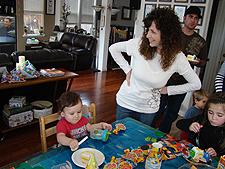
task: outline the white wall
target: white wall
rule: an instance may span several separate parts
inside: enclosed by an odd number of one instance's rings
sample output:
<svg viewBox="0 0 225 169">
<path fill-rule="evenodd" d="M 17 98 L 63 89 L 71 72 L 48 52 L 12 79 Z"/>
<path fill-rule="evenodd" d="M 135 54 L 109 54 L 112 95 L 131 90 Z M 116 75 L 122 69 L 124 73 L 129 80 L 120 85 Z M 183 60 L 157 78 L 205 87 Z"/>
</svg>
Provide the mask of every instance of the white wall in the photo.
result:
<svg viewBox="0 0 225 169">
<path fill-rule="evenodd" d="M 213 1 L 211 0 L 207 0 L 205 4 L 201 3 L 191 3 L 190 0 L 189 1 L 188 3 L 182 3 L 174 2 L 174 0 L 171 1 L 173 2 L 159 2 L 159 0 L 155 1 L 157 2 L 153 2 L 142 0 L 141 1 L 141 8 L 137 13 L 137 18 L 135 21 L 135 27 L 134 31 L 135 37 L 139 37 L 142 36 L 143 28 L 143 23 L 142 21 L 144 18 L 145 4 L 156 4 L 157 7 L 162 4 L 171 5 L 171 6 L 173 10 L 174 5 L 187 6 L 187 7 L 192 6 L 206 7 L 205 8 L 203 17 L 203 21 L 201 26 L 198 25 L 196 28 L 196 29 L 200 29 L 200 30 L 199 34 L 205 38 L 206 38 L 210 17 L 212 6 Z"/>
<path fill-rule="evenodd" d="M 207 63 L 206 70 L 204 75 L 203 84 L 203 88 L 204 88 L 212 94 L 215 88 L 214 85 L 215 78 L 218 71 L 221 65 L 220 61 L 224 60 L 223 56 L 222 56 L 225 52 L 225 24 L 224 20 L 225 12 L 225 2 L 224 0 L 220 0 L 219 3 L 215 22 L 214 29 L 211 42 L 208 57 L 209 55 L 209 62 Z"/>
<path fill-rule="evenodd" d="M 121 19 L 122 11 L 122 6 L 129 7 L 130 3 L 130 0 L 114 0 L 114 3 L 116 7 L 120 7 L 120 11 L 117 14 L 116 20 L 114 21 L 115 20 L 111 20 L 111 25 L 123 26 L 134 27 L 134 25 L 135 11 L 133 10 L 132 9 L 131 20 L 123 20 Z"/>
</svg>

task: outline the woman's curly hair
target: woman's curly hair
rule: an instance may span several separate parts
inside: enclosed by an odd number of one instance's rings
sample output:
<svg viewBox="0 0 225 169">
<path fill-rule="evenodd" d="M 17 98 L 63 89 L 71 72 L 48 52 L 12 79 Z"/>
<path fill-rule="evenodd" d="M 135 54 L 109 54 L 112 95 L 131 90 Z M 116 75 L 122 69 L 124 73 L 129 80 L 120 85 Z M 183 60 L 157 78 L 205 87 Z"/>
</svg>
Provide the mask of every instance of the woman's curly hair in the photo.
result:
<svg viewBox="0 0 225 169">
<path fill-rule="evenodd" d="M 162 68 L 165 72 L 171 66 L 175 59 L 176 55 L 177 54 L 182 51 L 183 46 L 182 41 L 182 31 L 180 23 L 178 17 L 173 10 L 165 8 L 157 8 L 150 13 L 149 13 L 145 19 L 143 20 L 144 24 L 144 30 L 141 43 L 140 45 L 139 52 L 144 56 L 146 60 L 150 60 L 154 58 L 157 48 L 155 47 L 151 47 L 148 39 L 146 36 L 151 25 L 153 21 L 155 22 L 157 30 L 161 31 L 161 41 L 162 45 L 161 54 L 161 59 L 160 63 L 162 67 Z"/>
</svg>

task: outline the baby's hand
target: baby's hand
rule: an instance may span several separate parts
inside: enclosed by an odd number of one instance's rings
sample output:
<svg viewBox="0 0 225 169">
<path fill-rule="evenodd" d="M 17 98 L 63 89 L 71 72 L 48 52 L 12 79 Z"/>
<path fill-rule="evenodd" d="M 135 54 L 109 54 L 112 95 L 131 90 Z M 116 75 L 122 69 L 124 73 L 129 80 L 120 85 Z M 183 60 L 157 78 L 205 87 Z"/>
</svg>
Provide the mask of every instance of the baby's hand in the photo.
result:
<svg viewBox="0 0 225 169">
<path fill-rule="evenodd" d="M 79 147 L 78 141 L 75 139 L 71 140 L 69 143 L 69 147 L 72 149 L 76 149 L 74 148 Z"/>
<path fill-rule="evenodd" d="M 213 157 L 218 155 L 217 154 L 216 151 L 212 148 L 211 147 L 205 150 L 206 152 L 207 153 L 211 156 Z"/>
<path fill-rule="evenodd" d="M 203 126 L 204 125 L 201 125 L 197 122 L 195 122 L 191 124 L 189 128 L 189 130 L 194 132 L 197 133 L 198 133 Z"/>
<path fill-rule="evenodd" d="M 112 128 L 111 124 L 103 123 L 102 124 L 103 129 L 107 129 L 109 132 L 113 129 Z"/>
</svg>

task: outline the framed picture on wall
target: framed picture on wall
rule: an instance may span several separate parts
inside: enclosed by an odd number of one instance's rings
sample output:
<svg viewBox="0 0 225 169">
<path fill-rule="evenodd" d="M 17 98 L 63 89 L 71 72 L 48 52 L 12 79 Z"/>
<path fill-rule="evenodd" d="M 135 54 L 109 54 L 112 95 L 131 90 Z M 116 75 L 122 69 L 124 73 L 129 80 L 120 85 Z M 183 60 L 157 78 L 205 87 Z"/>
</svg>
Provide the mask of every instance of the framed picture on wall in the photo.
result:
<svg viewBox="0 0 225 169">
<path fill-rule="evenodd" d="M 49 42 L 56 42 L 56 38 L 58 37 L 55 36 L 50 36 L 49 38 Z"/>
<path fill-rule="evenodd" d="M 131 20 L 131 9 L 128 7 L 122 6 L 122 12 L 121 19 L 126 20 Z"/>
<path fill-rule="evenodd" d="M 199 5 L 199 7 L 201 11 L 201 16 L 204 17 L 204 13 L 205 7 L 200 7 Z M 202 25 L 203 18 L 202 18 L 200 19 L 199 20 L 198 25 Z"/>
<path fill-rule="evenodd" d="M 183 18 L 185 11 L 187 7 L 187 6 L 174 5 L 174 10 L 178 17 L 179 17 L 179 20 L 182 24 L 183 22 Z"/>
<path fill-rule="evenodd" d="M 55 0 L 46 0 L 46 14 L 49 15 L 55 15 Z"/>
<path fill-rule="evenodd" d="M 148 13 L 150 13 L 156 8 L 156 4 L 145 4 L 144 17 L 145 18 L 146 17 Z"/>
<path fill-rule="evenodd" d="M 189 1 L 187 0 L 174 0 L 174 2 L 182 2 L 187 3 Z"/>
<path fill-rule="evenodd" d="M 159 8 L 167 8 L 171 9 L 171 5 L 165 4 L 159 4 Z"/>
<path fill-rule="evenodd" d="M 206 0 L 191 0 L 191 3 L 206 3 Z"/>
<path fill-rule="evenodd" d="M 158 0 L 144 0 L 147 1 L 156 2 Z"/>
</svg>

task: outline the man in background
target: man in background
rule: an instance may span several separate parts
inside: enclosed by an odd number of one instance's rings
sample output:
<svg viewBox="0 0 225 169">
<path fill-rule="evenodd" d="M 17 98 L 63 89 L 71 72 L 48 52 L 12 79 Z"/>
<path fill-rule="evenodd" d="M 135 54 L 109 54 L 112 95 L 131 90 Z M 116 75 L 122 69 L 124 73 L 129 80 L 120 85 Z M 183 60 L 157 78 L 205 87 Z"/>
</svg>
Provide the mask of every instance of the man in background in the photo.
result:
<svg viewBox="0 0 225 169">
<path fill-rule="evenodd" d="M 184 20 L 184 25 L 182 29 L 183 33 L 183 52 L 186 56 L 189 55 L 194 55 L 198 58 L 194 61 L 189 61 L 193 69 L 194 66 L 201 67 L 205 66 L 208 56 L 207 51 L 207 47 L 205 39 L 195 32 L 195 28 L 197 25 L 199 21 L 199 19 L 202 19 L 201 12 L 201 10 L 196 6 L 191 6 L 185 11 Z M 159 126 L 159 130 L 160 130 L 166 133 L 169 133 L 171 129 L 172 123 L 177 119 L 180 108 L 183 101 L 187 93 L 182 94 L 169 96 L 167 95 L 161 95 L 160 107 L 155 117 L 151 126 L 155 127 L 159 117 L 161 113 L 165 110 L 165 112 L 162 120 Z M 174 73 L 169 80 L 167 84 L 167 86 L 184 84 L 188 82 L 182 77 L 184 76 L 177 74 L 179 73 Z M 166 111 L 165 109 L 166 106 Z"/>
<path fill-rule="evenodd" d="M 16 27 L 12 26 L 12 21 L 10 17 L 6 17 L 5 19 L 4 17 L 4 26 L 2 23 L 2 27 L 0 29 L 0 41 L 9 42 L 15 42 L 15 28 Z"/>
</svg>

